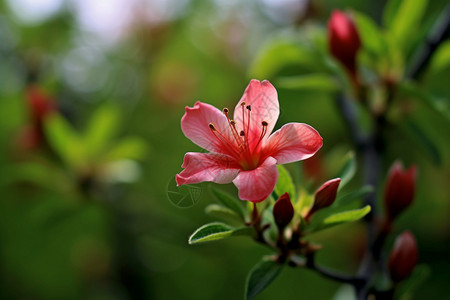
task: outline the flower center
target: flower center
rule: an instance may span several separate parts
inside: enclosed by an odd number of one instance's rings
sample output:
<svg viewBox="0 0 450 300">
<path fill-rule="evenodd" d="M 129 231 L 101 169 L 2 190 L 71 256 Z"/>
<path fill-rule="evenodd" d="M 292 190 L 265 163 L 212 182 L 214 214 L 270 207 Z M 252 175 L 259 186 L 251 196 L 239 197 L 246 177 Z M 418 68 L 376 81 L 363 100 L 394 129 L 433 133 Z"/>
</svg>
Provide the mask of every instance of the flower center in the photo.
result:
<svg viewBox="0 0 450 300">
<path fill-rule="evenodd" d="M 231 132 L 232 138 L 226 137 L 230 135 L 224 135 L 224 132 L 220 132 L 213 123 L 209 123 L 209 128 L 216 138 L 217 138 L 228 154 L 235 158 L 239 165 L 245 170 L 252 170 L 259 166 L 261 159 L 261 142 L 267 132 L 268 123 L 264 121 L 261 122 L 262 129 L 258 140 L 254 142 L 250 140 L 251 110 L 252 112 L 251 105 L 246 105 L 246 102 L 241 102 L 242 116 L 242 129 L 239 133 L 236 127 L 236 122 L 229 118 L 229 109 L 224 107 L 223 112 L 227 119 L 228 123 L 228 128 Z"/>
</svg>

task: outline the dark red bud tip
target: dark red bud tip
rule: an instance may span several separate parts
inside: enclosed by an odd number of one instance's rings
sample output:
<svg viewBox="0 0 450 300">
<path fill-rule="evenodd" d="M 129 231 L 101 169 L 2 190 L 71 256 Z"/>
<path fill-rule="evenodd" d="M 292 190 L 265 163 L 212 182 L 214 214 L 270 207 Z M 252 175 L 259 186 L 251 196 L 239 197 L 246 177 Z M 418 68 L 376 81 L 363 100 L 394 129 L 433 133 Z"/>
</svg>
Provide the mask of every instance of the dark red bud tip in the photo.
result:
<svg viewBox="0 0 450 300">
<path fill-rule="evenodd" d="M 413 201 L 415 192 L 415 186 L 417 170 L 416 166 L 411 166 L 409 169 L 405 170 L 400 162 L 395 162 L 389 172 L 385 188 L 384 201 L 387 217 L 389 221 L 393 220 L 408 207 L 410 206 Z"/>
<path fill-rule="evenodd" d="M 410 231 L 405 231 L 400 235 L 396 238 L 393 249 L 390 254 L 388 267 L 391 277 L 394 282 L 398 282 L 410 276 L 418 260 L 418 251 L 416 241 L 414 237 Z"/>
<path fill-rule="evenodd" d="M 34 121 L 40 124 L 47 115 L 56 110 L 55 105 L 53 101 L 39 86 L 35 85 L 31 85 L 27 87 L 26 93 L 27 103 L 31 112 L 32 117 Z"/>
<path fill-rule="evenodd" d="M 324 183 L 316 192 L 314 198 L 314 206 L 318 208 L 319 209 L 327 207 L 331 205 L 334 201 L 336 199 L 337 193 L 338 188 L 341 181 L 341 179 L 339 178 L 335 178 Z"/>
<path fill-rule="evenodd" d="M 335 10 L 332 14 L 328 23 L 328 30 L 329 48 L 332 55 L 339 61 L 354 75 L 356 71 L 356 55 L 361 46 L 360 38 L 355 25 L 349 16 L 341 11 Z"/>
<path fill-rule="evenodd" d="M 292 219 L 294 215 L 294 209 L 292 204 L 288 193 L 284 193 L 284 194 L 280 196 L 278 200 L 275 203 L 273 209 L 273 215 L 276 223 L 279 228 L 283 228 L 287 226 L 290 222 Z"/>
</svg>

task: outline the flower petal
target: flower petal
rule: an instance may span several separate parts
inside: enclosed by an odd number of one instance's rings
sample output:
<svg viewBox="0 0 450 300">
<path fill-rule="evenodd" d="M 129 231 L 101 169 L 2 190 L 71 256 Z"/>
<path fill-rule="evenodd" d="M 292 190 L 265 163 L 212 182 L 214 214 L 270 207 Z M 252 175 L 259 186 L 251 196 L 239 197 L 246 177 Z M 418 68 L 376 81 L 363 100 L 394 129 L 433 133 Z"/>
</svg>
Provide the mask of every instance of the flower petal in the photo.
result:
<svg viewBox="0 0 450 300">
<path fill-rule="evenodd" d="M 273 157 L 277 160 L 277 164 L 285 164 L 309 158 L 317 152 L 322 147 L 322 138 L 316 130 L 309 125 L 302 123 L 288 123 L 272 134 L 264 145 L 264 150 L 268 155 Z"/>
<path fill-rule="evenodd" d="M 228 140 L 232 140 L 232 134 L 228 124 L 227 118 L 225 116 L 222 111 L 211 105 L 197 101 L 192 108 L 186 106 L 186 111 L 181 120 L 181 127 L 184 135 L 197 145 L 212 152 L 223 153 L 228 153 L 222 144 L 212 132 L 209 126 L 210 123 L 213 123 L 216 129 Z"/>
<path fill-rule="evenodd" d="M 232 182 L 232 181 L 237 175 L 240 169 L 233 159 L 226 155 L 214 153 L 201 153 L 190 152 L 186 153 L 182 167 L 184 170 L 175 176 L 178 185 L 198 183 L 206 181 L 210 181 L 223 184 Z"/>
<path fill-rule="evenodd" d="M 244 108 L 244 117 L 245 125 L 243 122 L 243 115 L 241 103 L 244 102 L 246 106 L 251 105 L 250 120 L 250 127 L 248 137 L 250 144 L 257 143 L 261 135 L 262 127 L 262 122 L 264 121 L 268 123 L 266 137 L 271 133 L 275 125 L 279 115 L 279 105 L 277 91 L 269 81 L 265 80 L 261 82 L 257 80 L 251 80 L 242 97 L 236 106 L 234 112 L 234 119 L 239 132 L 245 128 L 247 132 L 248 110 Z"/>
<path fill-rule="evenodd" d="M 246 171 L 241 171 L 233 181 L 239 191 L 239 198 L 243 200 L 248 200 L 252 202 L 260 202 L 267 198 L 272 192 L 275 186 L 278 179 L 278 170 L 276 166 L 276 160 L 272 157 L 267 157 L 263 164 L 262 164 L 257 168 L 252 170 Z"/>
</svg>

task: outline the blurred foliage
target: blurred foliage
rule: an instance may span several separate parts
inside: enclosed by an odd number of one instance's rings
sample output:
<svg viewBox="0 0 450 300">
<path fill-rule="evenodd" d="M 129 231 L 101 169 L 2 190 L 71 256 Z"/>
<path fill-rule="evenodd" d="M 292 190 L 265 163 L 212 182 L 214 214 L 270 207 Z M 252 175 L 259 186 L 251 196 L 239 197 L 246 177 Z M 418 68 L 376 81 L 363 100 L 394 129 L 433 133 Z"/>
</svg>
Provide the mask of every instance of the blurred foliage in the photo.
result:
<svg viewBox="0 0 450 300">
<path fill-rule="evenodd" d="M 364 79 L 372 84 L 371 106 L 377 109 L 379 96 L 386 92 L 378 83 L 379 75 L 400 81 L 395 100 L 387 118 L 395 126 L 384 134 L 387 141 L 382 174 L 396 158 L 418 165 L 419 176 L 416 200 L 409 212 L 401 217 L 395 231 L 410 227 L 417 237 L 421 262 L 430 266 L 430 279 L 416 288 L 412 299 L 450 299 L 448 251 L 449 232 L 450 124 L 450 45 L 448 40 L 441 44 L 418 80 L 407 79 L 408 66 L 447 1 L 390 0 L 383 14 L 384 1 L 283 1 L 255 0 L 249 1 L 149 0 L 119 1 L 45 0 L 0 1 L 0 245 L 0 299 L 242 299 L 247 273 L 269 251 L 241 237 L 198 246 L 189 246 L 187 240 L 196 227 L 215 220 L 203 212 L 239 217 L 243 214 L 218 191 L 202 188 L 200 202 L 187 210 L 174 206 L 167 197 L 168 186 L 180 169 L 184 152 L 199 150 L 182 133 L 179 126 L 184 107 L 200 100 L 222 107 L 235 104 L 250 78 L 269 79 L 278 90 L 281 110 L 280 124 L 293 121 L 309 123 L 324 137 L 324 146 L 315 159 L 285 167 L 293 176 L 298 198 L 313 192 L 323 180 L 344 172 L 357 172 L 339 195 L 361 185 L 361 174 L 345 156 L 353 146 L 333 101 L 336 91 L 351 85 L 342 69 L 328 54 L 325 24 L 332 9 L 351 9 L 363 40 L 364 48 L 358 59 L 362 62 Z M 335 294 L 345 295 L 345 288 L 308 270 L 285 268 L 276 281 L 255 299 L 332 299 Z M 363 226 L 352 224 L 330 229 L 316 234 L 316 238 L 324 247 L 317 260 L 334 268 L 351 272 L 357 267 L 354 258 L 361 255 Z M 32 108 L 27 104 L 26 88 L 36 84 L 51 97 L 57 109 L 41 123 L 44 139 L 31 148 L 28 128 L 34 128 Z M 215 195 L 227 209 L 211 207 Z M 363 122 L 371 127 L 362 109 L 357 107 Z M 364 188 L 346 200 L 368 193 Z M 219 187 L 236 194 L 232 186 Z M 428 270 L 418 269 L 418 276 Z M 52 3 L 60 3 L 51 11 Z"/>
</svg>

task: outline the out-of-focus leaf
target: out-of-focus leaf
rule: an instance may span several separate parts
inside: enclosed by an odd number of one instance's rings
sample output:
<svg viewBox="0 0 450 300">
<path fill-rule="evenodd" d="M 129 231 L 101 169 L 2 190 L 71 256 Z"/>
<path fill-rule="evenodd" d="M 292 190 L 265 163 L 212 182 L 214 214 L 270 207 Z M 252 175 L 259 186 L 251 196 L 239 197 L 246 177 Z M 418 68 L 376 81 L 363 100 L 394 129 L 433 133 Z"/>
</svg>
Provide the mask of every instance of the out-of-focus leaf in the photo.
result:
<svg viewBox="0 0 450 300">
<path fill-rule="evenodd" d="M 85 144 L 87 148 L 88 153 L 92 158 L 96 158 L 98 155 L 102 155 L 104 150 L 110 145 L 111 140 L 116 133 L 120 125 L 120 116 L 117 107 L 105 105 L 100 107 L 93 115 L 85 132 Z"/>
<path fill-rule="evenodd" d="M 282 77 L 277 80 L 277 87 L 299 91 L 311 91 L 334 92 L 338 90 L 339 88 L 336 81 L 328 75 L 319 73 L 313 73 L 311 74 L 296 76 Z"/>
<path fill-rule="evenodd" d="M 357 199 L 360 199 L 365 196 L 371 193 L 373 193 L 374 189 L 372 186 L 364 186 L 355 191 L 353 191 L 342 196 L 338 196 L 334 203 L 334 205 L 339 206 L 346 205 Z"/>
<path fill-rule="evenodd" d="M 314 51 L 297 42 L 295 42 L 285 39 L 277 39 L 271 41 L 262 48 L 249 68 L 249 76 L 252 78 L 271 78 L 278 74 L 282 69 L 287 67 L 291 68 L 294 67 L 300 69 L 313 70 L 317 70 L 318 59 Z"/>
<path fill-rule="evenodd" d="M 418 99 L 424 102 L 425 104 L 438 113 L 448 121 L 450 121 L 450 100 L 435 96 L 425 90 L 418 87 L 412 82 L 406 82 L 399 85 L 400 90 L 409 95 L 413 98 Z"/>
<path fill-rule="evenodd" d="M 428 72 L 433 73 L 438 72 L 443 69 L 450 69 L 450 41 L 447 40 L 440 45 L 439 46 L 433 56 L 430 63 L 428 68 Z"/>
<path fill-rule="evenodd" d="M 332 300 L 356 300 L 356 297 L 354 287 L 348 284 L 344 284 L 346 285 L 342 285 L 336 292 Z"/>
<path fill-rule="evenodd" d="M 189 244 L 193 244 L 218 240 L 238 235 L 250 235 L 253 233 L 253 229 L 249 227 L 245 227 L 236 229 L 224 223 L 215 222 L 213 223 L 205 224 L 196 230 L 189 238 Z"/>
<path fill-rule="evenodd" d="M 252 268 L 247 278 L 246 283 L 245 299 L 249 300 L 253 298 L 266 288 L 279 274 L 283 266 L 283 265 L 276 262 L 268 259 L 264 259 Z"/>
<path fill-rule="evenodd" d="M 87 161 L 86 156 L 85 149 L 80 138 L 69 123 L 64 119 L 62 115 L 54 113 L 46 117 L 44 126 L 47 138 L 52 148 L 67 165 L 78 167 Z"/>
<path fill-rule="evenodd" d="M 218 204 L 210 204 L 205 208 L 205 212 L 213 217 L 222 219 L 227 220 L 242 221 L 242 217 L 240 216 L 234 211 L 228 208 Z"/>
<path fill-rule="evenodd" d="M 277 183 L 276 184 L 274 190 L 277 196 L 279 197 L 283 194 L 287 192 L 290 196 L 290 198 L 295 200 L 296 198 L 296 193 L 294 184 L 292 179 L 289 173 L 284 166 L 280 165 L 277 165 L 279 174 Z"/>
<path fill-rule="evenodd" d="M 356 161 L 354 152 L 348 152 L 345 158 L 345 162 L 344 162 L 343 166 L 336 177 L 337 178 L 341 178 L 341 181 L 338 190 L 342 188 L 352 179 L 356 172 Z"/>
<path fill-rule="evenodd" d="M 383 24 L 394 36 L 397 42 L 403 49 L 407 44 L 415 35 L 425 12 L 428 1 L 426 0 L 390 0 L 387 4 L 383 14 Z"/>
<path fill-rule="evenodd" d="M 412 294 L 416 288 L 425 282 L 430 275 L 431 272 L 429 267 L 426 265 L 419 265 L 415 267 L 413 272 L 408 279 L 400 284 L 395 293 L 394 298 L 395 299 L 403 300 L 410 299 Z"/>
<path fill-rule="evenodd" d="M 437 146 L 429 136 L 411 119 L 407 119 L 400 124 L 400 128 L 406 133 L 408 137 L 416 143 L 421 149 L 427 153 L 434 163 L 438 165 L 442 165 L 442 157 L 440 152 Z"/>
<path fill-rule="evenodd" d="M 312 206 L 314 202 L 314 196 L 309 194 L 308 193 L 306 190 L 302 189 L 300 192 L 299 197 L 297 202 L 294 206 L 295 211 L 300 214 L 302 215 L 306 213 L 307 213 Z"/>
<path fill-rule="evenodd" d="M 363 47 L 363 49 L 369 52 L 374 55 L 379 56 L 385 54 L 386 50 L 386 42 L 378 26 L 372 19 L 365 15 L 359 12 L 354 11 L 352 15 L 353 15 Z"/>
<path fill-rule="evenodd" d="M 51 190 L 61 190 L 67 186 L 64 186 L 70 183 L 70 178 L 65 178 L 66 174 L 59 169 L 45 164 L 34 162 L 23 162 L 25 163 L 16 164 L 2 168 L 2 173 L 6 176 L 0 176 L 0 186 L 11 184 L 17 182 L 24 182 L 36 184 L 36 185 L 47 188 Z"/>
<path fill-rule="evenodd" d="M 245 220 L 245 209 L 242 204 L 242 201 L 236 198 L 231 195 L 220 190 L 215 188 L 211 188 L 211 191 L 213 194 L 221 204 L 227 208 L 228 208 L 233 211 L 240 217 L 244 220 Z"/>
<path fill-rule="evenodd" d="M 438 48 L 435 53 L 432 57 L 429 65 L 425 74 L 423 82 L 423 86 L 434 94 L 446 99 L 447 101 L 446 105 L 449 106 L 448 101 L 450 101 L 448 95 L 450 95 L 450 86 L 448 83 L 448 79 L 450 76 L 450 41 L 446 41 L 441 44 Z"/>
<path fill-rule="evenodd" d="M 129 159 L 140 160 L 144 159 L 148 152 L 148 147 L 144 140 L 136 137 L 128 137 L 121 140 L 113 146 L 109 152 L 105 154 L 105 155 L 102 159 L 105 161 L 112 161 L 125 159 Z"/>
</svg>

